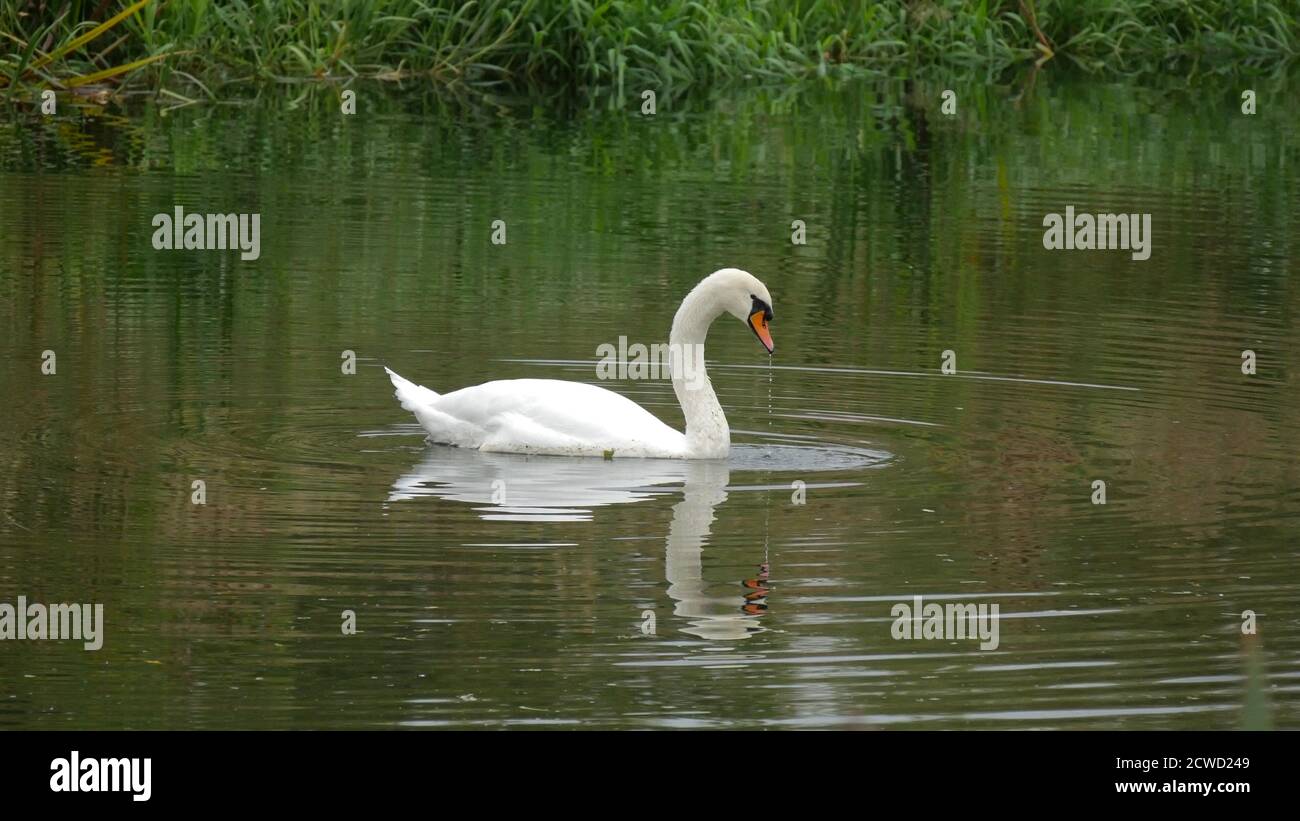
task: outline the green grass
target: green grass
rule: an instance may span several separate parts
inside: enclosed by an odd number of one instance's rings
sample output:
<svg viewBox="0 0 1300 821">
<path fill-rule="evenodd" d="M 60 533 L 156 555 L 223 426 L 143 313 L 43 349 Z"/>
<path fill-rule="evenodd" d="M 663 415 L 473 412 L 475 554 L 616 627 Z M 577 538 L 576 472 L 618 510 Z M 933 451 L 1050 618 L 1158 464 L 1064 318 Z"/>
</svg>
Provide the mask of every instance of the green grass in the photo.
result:
<svg viewBox="0 0 1300 821">
<path fill-rule="evenodd" d="M 177 72 L 206 89 L 231 81 L 369 78 L 419 80 L 484 87 L 600 89 L 621 94 L 649 87 L 669 91 L 752 78 L 775 81 L 817 74 L 889 74 L 931 66 L 992 72 L 1020 65 L 1074 63 L 1086 68 L 1129 73 L 1164 70 L 1172 63 L 1191 61 L 1258 64 L 1287 62 L 1300 51 L 1300 0 L 897 0 L 491 0 L 464 3 L 432 0 L 154 0 L 90 42 L 59 55 L 60 50 L 130 4 L 122 0 L 15 0 L 0 9 L 0 85 L 67 85 L 95 74 L 98 80 L 163 86 Z"/>
</svg>

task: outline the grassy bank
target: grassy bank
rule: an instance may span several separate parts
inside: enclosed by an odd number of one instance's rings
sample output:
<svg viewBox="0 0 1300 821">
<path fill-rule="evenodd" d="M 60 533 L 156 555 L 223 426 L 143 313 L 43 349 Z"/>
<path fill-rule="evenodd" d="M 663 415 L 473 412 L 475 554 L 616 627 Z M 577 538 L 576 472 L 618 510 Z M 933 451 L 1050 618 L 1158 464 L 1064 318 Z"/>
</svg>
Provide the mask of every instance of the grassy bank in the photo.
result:
<svg viewBox="0 0 1300 821">
<path fill-rule="evenodd" d="M 467 3 L 425 0 L 16 0 L 0 8 L 0 82 L 11 87 L 134 83 L 145 86 L 166 84 L 176 71 L 199 79 L 207 89 L 228 81 L 366 77 L 519 88 L 599 88 L 619 92 L 726 82 L 750 77 L 777 79 L 812 74 L 888 73 L 932 66 L 995 72 L 1019 64 L 1077 63 L 1090 70 L 1156 71 L 1175 61 L 1276 64 L 1300 54 L 1300 0 L 916 0 L 610 0 L 483 0 Z M 121 18 L 98 33 L 95 27 L 117 16 Z"/>
</svg>

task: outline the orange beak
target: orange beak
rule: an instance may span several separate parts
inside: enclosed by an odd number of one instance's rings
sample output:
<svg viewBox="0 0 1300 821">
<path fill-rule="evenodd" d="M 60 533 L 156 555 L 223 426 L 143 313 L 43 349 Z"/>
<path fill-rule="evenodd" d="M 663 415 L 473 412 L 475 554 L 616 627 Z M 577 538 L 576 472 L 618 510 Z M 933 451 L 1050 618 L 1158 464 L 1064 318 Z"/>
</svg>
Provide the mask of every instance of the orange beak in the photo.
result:
<svg viewBox="0 0 1300 821">
<path fill-rule="evenodd" d="M 774 342 L 769 331 L 766 312 L 761 309 L 752 313 L 749 318 L 749 324 L 770 355 L 774 352 Z"/>
</svg>

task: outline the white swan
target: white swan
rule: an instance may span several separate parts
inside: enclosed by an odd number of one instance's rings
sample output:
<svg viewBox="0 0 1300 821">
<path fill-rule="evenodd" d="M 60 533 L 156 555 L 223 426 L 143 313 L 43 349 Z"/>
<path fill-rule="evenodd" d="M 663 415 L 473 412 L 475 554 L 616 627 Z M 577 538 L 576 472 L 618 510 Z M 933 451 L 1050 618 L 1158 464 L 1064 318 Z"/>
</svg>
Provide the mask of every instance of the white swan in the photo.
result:
<svg viewBox="0 0 1300 821">
<path fill-rule="evenodd" d="M 386 367 L 401 406 L 414 414 L 434 442 L 487 451 L 576 456 L 619 456 L 677 458 L 723 458 L 729 454 L 730 434 L 726 418 L 704 369 L 703 346 L 711 321 L 726 312 L 746 322 L 770 354 L 775 348 L 767 326 L 772 318 L 772 301 L 767 289 L 754 275 L 729 267 L 705 277 L 684 299 L 675 316 L 668 341 L 676 362 L 696 363 L 693 372 L 684 367 L 673 369 L 672 383 L 687 422 L 685 434 L 675 430 L 626 397 L 595 385 L 550 379 L 499 380 L 442 394 L 410 382 Z"/>
</svg>

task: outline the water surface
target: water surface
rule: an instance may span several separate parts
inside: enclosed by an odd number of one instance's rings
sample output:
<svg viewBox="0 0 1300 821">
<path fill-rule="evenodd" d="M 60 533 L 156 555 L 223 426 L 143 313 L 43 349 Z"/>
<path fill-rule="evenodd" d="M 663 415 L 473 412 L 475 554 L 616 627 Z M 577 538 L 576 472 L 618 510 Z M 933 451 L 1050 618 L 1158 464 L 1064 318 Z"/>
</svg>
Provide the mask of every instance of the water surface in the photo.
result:
<svg viewBox="0 0 1300 821">
<path fill-rule="evenodd" d="M 550 103 L 509 100 L 467 106 L 364 88 L 358 116 L 342 118 L 330 89 L 172 111 L 137 100 L 124 109 L 65 108 L 52 120 L 11 109 L 0 138 L 0 600 L 104 602 L 108 637 L 98 653 L 69 642 L 0 643 L 0 728 L 570 727 L 575 728 L 1239 728 L 1249 691 L 1263 692 L 1272 726 L 1297 727 L 1300 685 L 1297 269 L 1300 204 L 1292 83 L 1259 80 L 1260 114 L 1243 117 L 1232 83 L 1152 88 L 1040 77 L 959 91 L 959 116 L 936 117 L 941 86 L 909 83 L 746 91 L 667 105 L 652 119 L 638 110 L 558 112 Z M 678 301 L 700 277 L 724 265 L 752 270 L 773 292 L 777 354 L 772 364 L 742 324 L 723 317 L 709 334 L 709 370 L 738 444 L 727 462 L 615 461 L 481 454 L 431 446 L 393 400 L 381 364 L 442 391 L 496 377 L 594 379 L 598 344 L 664 341 Z M 153 250 L 151 217 L 179 205 L 196 212 L 260 211 L 262 256 Z M 1065 209 L 1153 214 L 1154 253 L 1044 251 L 1042 215 Z M 890 607 L 913 598 L 1000 605 L 1000 645 L 892 639 Z M 665 381 L 608 382 L 677 426 L 682 416 Z M 1258 613 L 1259 636 L 1242 638 L 1242 611 Z M 57 374 L 41 375 L 42 351 L 57 352 Z M 355 611 L 359 633 L 342 636 L 342 611 Z M 794 219 L 807 223 L 807 245 L 791 245 Z M 1244 349 L 1257 352 L 1257 374 L 1241 373 Z M 190 504 L 194 480 L 206 482 L 206 505 Z M 489 242 L 496 219 L 507 223 L 507 244 Z M 955 352 L 957 374 L 940 373 L 943 351 Z M 359 357 L 354 376 L 340 370 L 344 350 Z M 1106 505 L 1093 504 L 1093 481 L 1106 482 Z"/>
</svg>

